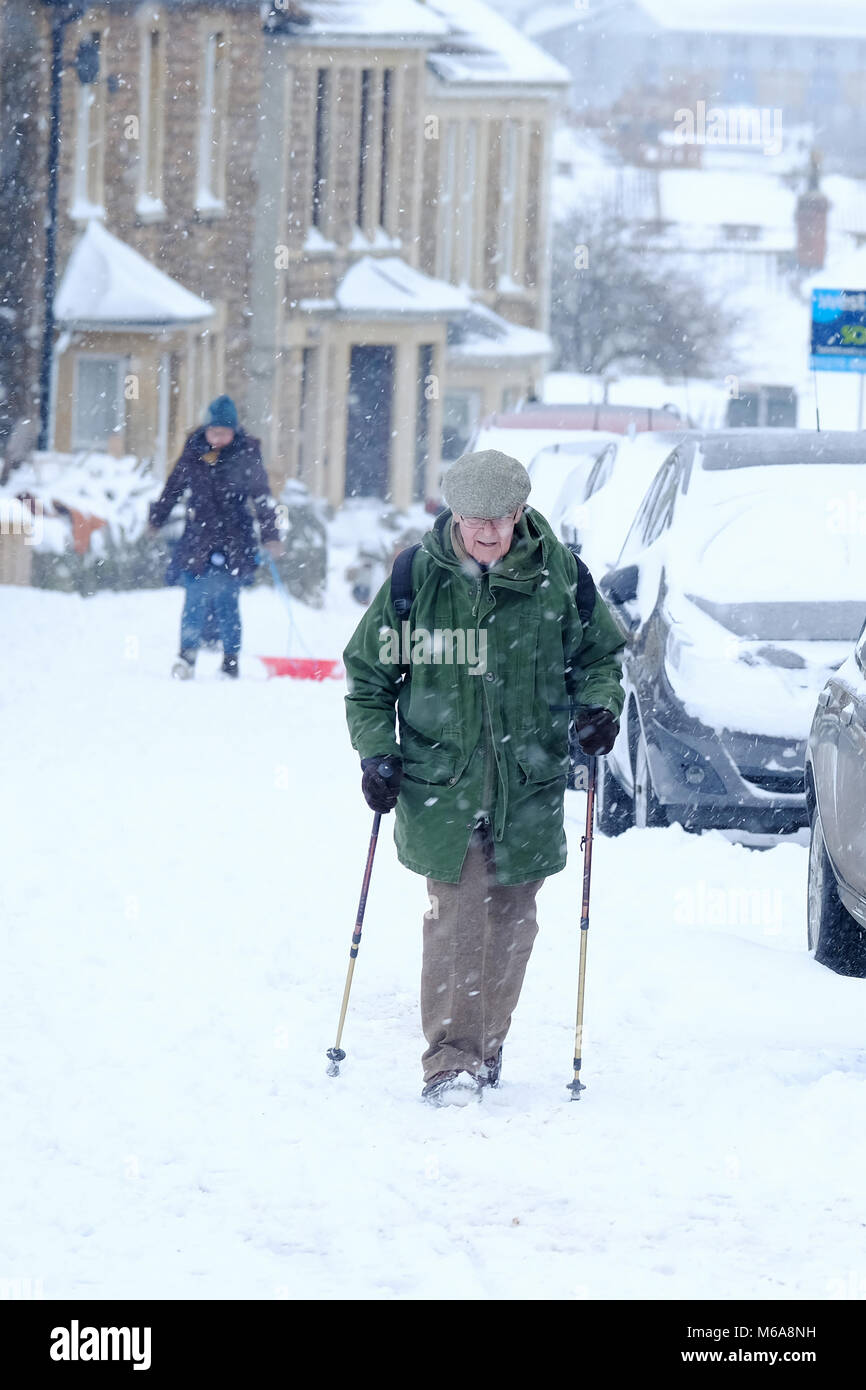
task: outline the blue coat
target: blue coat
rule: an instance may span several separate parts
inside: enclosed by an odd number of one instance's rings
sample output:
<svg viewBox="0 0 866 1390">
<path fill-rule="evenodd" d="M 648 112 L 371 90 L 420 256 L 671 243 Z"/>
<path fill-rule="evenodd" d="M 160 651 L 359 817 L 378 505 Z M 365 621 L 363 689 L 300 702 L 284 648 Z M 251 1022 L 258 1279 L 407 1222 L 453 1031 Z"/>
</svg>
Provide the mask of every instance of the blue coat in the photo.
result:
<svg viewBox="0 0 866 1390">
<path fill-rule="evenodd" d="M 213 463 L 207 457 L 215 453 L 207 443 L 204 426 L 189 435 L 180 458 L 167 481 L 159 499 L 150 508 L 150 525 L 163 527 L 180 496 L 187 491 L 187 524 L 169 563 L 165 581 L 170 584 L 181 583 L 183 575 L 200 576 L 211 569 L 211 555 L 217 551 L 225 557 L 225 569 L 243 583 L 251 583 L 256 569 L 258 543 L 253 523 L 253 511 L 260 527 L 262 542 L 279 539 L 274 502 L 263 463 L 259 441 L 239 429 L 230 445 L 220 450 Z"/>
</svg>

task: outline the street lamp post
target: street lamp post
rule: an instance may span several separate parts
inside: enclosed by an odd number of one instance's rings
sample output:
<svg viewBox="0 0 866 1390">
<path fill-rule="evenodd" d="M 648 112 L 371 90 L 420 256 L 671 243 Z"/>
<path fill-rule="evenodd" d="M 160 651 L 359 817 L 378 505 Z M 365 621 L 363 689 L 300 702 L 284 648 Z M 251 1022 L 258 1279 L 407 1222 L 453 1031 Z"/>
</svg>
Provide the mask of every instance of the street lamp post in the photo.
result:
<svg viewBox="0 0 866 1390">
<path fill-rule="evenodd" d="M 40 427 L 38 448 L 45 451 L 49 445 L 51 391 L 54 330 L 54 301 L 56 270 L 56 247 L 60 133 L 61 87 L 63 64 L 63 42 L 66 27 L 80 18 L 86 10 L 86 0 L 42 0 L 53 12 L 51 35 L 50 117 L 48 151 L 48 194 L 43 291 L 43 332 L 40 377 Z"/>
</svg>

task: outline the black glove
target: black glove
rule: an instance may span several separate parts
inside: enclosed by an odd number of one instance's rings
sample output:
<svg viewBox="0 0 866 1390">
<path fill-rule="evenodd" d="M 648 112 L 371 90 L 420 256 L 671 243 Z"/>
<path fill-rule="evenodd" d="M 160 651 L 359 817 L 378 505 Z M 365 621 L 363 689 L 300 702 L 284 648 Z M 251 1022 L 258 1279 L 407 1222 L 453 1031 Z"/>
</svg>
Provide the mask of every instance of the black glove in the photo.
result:
<svg viewBox="0 0 866 1390">
<path fill-rule="evenodd" d="M 362 775 L 362 792 L 369 807 L 376 813 L 388 813 L 396 806 L 403 772 L 401 759 L 381 754 L 380 756 L 361 759 Z"/>
<path fill-rule="evenodd" d="M 582 707 L 575 716 L 574 723 L 579 745 L 582 751 L 590 756 L 598 756 L 610 753 L 620 729 L 619 722 L 609 710 L 599 707 Z"/>
</svg>

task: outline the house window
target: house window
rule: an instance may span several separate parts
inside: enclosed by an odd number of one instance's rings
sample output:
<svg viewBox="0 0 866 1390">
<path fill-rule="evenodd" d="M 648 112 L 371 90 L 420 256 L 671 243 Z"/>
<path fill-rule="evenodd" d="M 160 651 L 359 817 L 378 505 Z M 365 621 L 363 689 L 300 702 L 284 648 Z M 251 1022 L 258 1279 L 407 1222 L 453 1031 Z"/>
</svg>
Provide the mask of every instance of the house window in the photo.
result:
<svg viewBox="0 0 866 1390">
<path fill-rule="evenodd" d="M 451 281 L 454 241 L 454 199 L 457 158 L 457 126 L 455 122 L 449 122 L 446 127 L 442 148 L 438 202 L 439 210 L 438 225 L 439 229 L 437 255 L 437 274 L 442 280 Z"/>
<path fill-rule="evenodd" d="M 73 218 L 85 219 L 103 214 L 104 87 L 104 82 L 76 84 L 77 96 L 75 162 L 73 181 L 73 202 L 70 213 Z M 93 33 L 88 37 L 99 47 L 100 33 Z"/>
<path fill-rule="evenodd" d="M 503 138 L 502 159 L 499 259 L 499 273 L 502 280 L 513 283 L 516 257 L 516 203 L 519 155 L 519 128 L 517 122 L 510 120 L 506 122 Z"/>
<path fill-rule="evenodd" d="M 124 358 L 91 354 L 77 354 L 75 360 L 74 406 L 73 415 L 73 448 L 104 448 L 110 437 L 123 429 L 125 421 L 123 391 Z"/>
<path fill-rule="evenodd" d="M 359 135 L 357 210 L 357 226 L 363 230 L 366 224 L 366 210 L 367 186 L 371 137 L 371 104 L 373 73 L 369 68 L 361 71 Z"/>
<path fill-rule="evenodd" d="M 760 233 L 760 226 L 752 224 L 722 224 L 722 232 L 727 241 L 758 241 Z"/>
<path fill-rule="evenodd" d="M 141 38 L 140 100 L 141 105 L 140 126 L 140 162 L 138 196 L 136 207 L 137 214 L 145 219 L 164 215 L 162 188 L 164 109 L 163 99 L 164 83 L 164 51 L 163 36 L 157 28 L 143 31 Z"/>
<path fill-rule="evenodd" d="M 229 69 L 227 46 L 224 34 L 217 32 L 208 35 L 205 43 L 203 80 L 199 130 L 199 167 L 196 206 L 200 212 L 223 211 L 225 194 L 226 122 Z"/>
<path fill-rule="evenodd" d="M 389 210 L 390 206 L 389 191 L 391 168 L 391 150 L 393 143 L 393 69 L 385 69 L 383 74 L 382 97 L 381 150 L 381 170 L 379 196 L 379 224 L 384 230 L 389 231 Z"/>
<path fill-rule="evenodd" d="M 326 212 L 329 154 L 329 74 L 327 69 L 319 69 L 317 73 L 313 180 L 312 197 L 312 225 L 321 232 L 326 222 Z"/>
<path fill-rule="evenodd" d="M 464 132 L 459 227 L 460 244 L 458 273 L 461 283 L 468 285 L 473 284 L 473 261 L 475 209 L 475 194 L 477 171 L 478 122 L 470 119 L 466 125 Z"/>
</svg>

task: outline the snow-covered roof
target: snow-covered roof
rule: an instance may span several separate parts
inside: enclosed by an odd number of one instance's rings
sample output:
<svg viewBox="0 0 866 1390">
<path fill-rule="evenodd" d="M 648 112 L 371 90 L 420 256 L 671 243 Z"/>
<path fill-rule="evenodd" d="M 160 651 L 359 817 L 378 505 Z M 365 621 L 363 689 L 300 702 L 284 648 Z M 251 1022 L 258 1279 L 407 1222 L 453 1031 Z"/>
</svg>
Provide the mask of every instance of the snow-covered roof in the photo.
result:
<svg viewBox="0 0 866 1390">
<path fill-rule="evenodd" d="M 208 302 L 193 294 L 154 266 L 139 253 L 108 232 L 100 222 L 91 220 L 69 259 L 55 298 L 55 316 L 58 322 L 67 325 L 93 325 L 101 327 L 156 327 L 199 322 L 212 316 L 214 309 Z"/>
<path fill-rule="evenodd" d="M 555 139 L 553 197 L 555 217 L 564 219 L 591 201 L 611 208 L 630 225 L 662 223 L 667 227 L 662 237 L 676 236 L 679 243 L 697 249 L 729 246 L 738 240 L 733 229 L 753 229 L 753 233 L 737 243 L 746 251 L 792 251 L 796 243 L 796 208 L 799 190 L 764 158 L 756 155 L 750 169 L 744 161 L 739 167 L 653 168 L 605 164 L 591 149 L 586 151 L 570 130 L 560 130 Z M 829 200 L 828 233 L 832 243 L 866 236 L 866 181 L 831 174 L 820 185 Z M 559 173 L 560 164 L 569 171 Z"/>
<path fill-rule="evenodd" d="M 691 0 L 638 0 L 638 6 L 659 26 L 666 29 L 721 33 L 827 37 L 866 37 L 866 9 L 861 0 L 825 0 L 818 6 L 811 0 L 760 0 L 759 5 L 753 0 L 703 0 L 697 5 Z"/>
<path fill-rule="evenodd" d="M 365 255 L 346 272 L 335 293 L 338 309 L 344 313 L 375 317 L 414 316 L 443 317 L 471 308 L 471 302 L 465 292 L 442 280 L 431 277 L 411 267 L 399 257 L 379 258 Z"/>
<path fill-rule="evenodd" d="M 452 319 L 448 326 L 448 356 L 450 361 L 478 365 L 488 361 L 527 359 L 551 356 L 553 349 L 549 335 L 537 330 L 514 324 L 480 304 L 473 304 L 468 310 Z"/>
<path fill-rule="evenodd" d="M 303 0 L 298 7 L 310 22 L 297 31 L 297 37 L 320 38 L 324 36 L 359 38 L 369 42 L 378 38 L 388 38 L 401 41 L 413 38 L 435 38 L 447 33 L 447 26 L 431 7 L 416 0 Z"/>
<path fill-rule="evenodd" d="M 771 174 L 715 170 L 711 172 L 698 169 L 664 169 L 659 172 L 659 211 L 661 220 L 682 224 L 739 225 L 756 226 L 767 229 L 784 229 L 790 238 L 794 224 L 797 194 Z"/>
<path fill-rule="evenodd" d="M 447 25 L 448 38 L 437 44 L 428 56 L 428 65 L 440 78 L 450 83 L 484 84 L 513 83 L 550 86 L 562 86 L 572 83 L 571 73 L 481 0 L 429 0 L 428 8 L 440 15 Z"/>
</svg>

